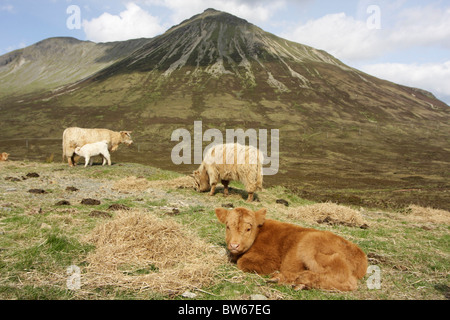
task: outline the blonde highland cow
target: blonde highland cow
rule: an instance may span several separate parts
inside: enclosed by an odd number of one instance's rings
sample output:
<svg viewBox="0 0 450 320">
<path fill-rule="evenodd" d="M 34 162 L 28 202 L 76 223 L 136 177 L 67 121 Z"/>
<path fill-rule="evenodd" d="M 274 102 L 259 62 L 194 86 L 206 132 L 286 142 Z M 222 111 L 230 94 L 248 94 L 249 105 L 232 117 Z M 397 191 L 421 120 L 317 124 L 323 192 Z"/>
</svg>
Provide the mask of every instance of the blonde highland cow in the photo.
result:
<svg viewBox="0 0 450 320">
<path fill-rule="evenodd" d="M 195 183 L 195 187 L 197 191 L 204 192 L 210 190 L 210 196 L 214 195 L 217 183 L 221 182 L 224 187 L 224 196 L 228 196 L 228 186 L 230 181 L 241 181 L 245 186 L 248 196 L 247 202 L 253 201 L 255 191 L 262 190 L 263 177 L 262 172 L 262 166 L 264 158 L 263 154 L 256 148 L 252 146 L 246 146 L 236 143 L 231 143 L 227 144 L 220 144 L 212 147 L 206 153 L 203 161 L 198 170 L 194 171 L 193 176 Z"/>
<path fill-rule="evenodd" d="M 108 151 L 111 152 L 118 149 L 119 144 L 123 143 L 130 146 L 133 142 L 131 138 L 131 131 L 123 131 L 117 132 L 106 129 L 87 129 L 75 127 L 65 129 L 63 136 L 63 141 L 62 145 L 63 149 L 63 162 L 65 157 L 67 157 L 69 166 L 73 166 L 76 165 L 74 158 L 75 156 L 75 149 L 78 147 L 82 147 L 87 144 L 94 143 L 105 140 L 108 145 Z"/>
</svg>

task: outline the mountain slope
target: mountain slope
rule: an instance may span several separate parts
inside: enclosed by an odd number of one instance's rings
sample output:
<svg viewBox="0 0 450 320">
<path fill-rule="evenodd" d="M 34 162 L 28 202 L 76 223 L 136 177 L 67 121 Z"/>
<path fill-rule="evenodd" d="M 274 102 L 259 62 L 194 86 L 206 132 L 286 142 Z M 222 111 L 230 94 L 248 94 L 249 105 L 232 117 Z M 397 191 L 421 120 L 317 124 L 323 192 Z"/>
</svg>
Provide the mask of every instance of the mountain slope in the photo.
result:
<svg viewBox="0 0 450 320">
<path fill-rule="evenodd" d="M 128 41 L 125 46 L 122 42 L 96 44 L 88 41 L 81 41 L 74 38 L 61 37 L 46 39 L 28 47 L 11 52 L 0 57 L 0 97 L 16 94 L 22 94 L 40 90 L 48 90 L 63 85 L 78 81 L 91 75 L 129 54 L 138 47 L 147 42 L 150 39 L 140 39 Z"/>
<path fill-rule="evenodd" d="M 266 183 L 284 184 L 315 197 L 363 204 L 367 202 L 384 205 L 387 197 L 399 203 L 414 200 L 420 204 L 449 203 L 447 193 L 449 186 L 445 179 L 449 166 L 450 108 L 426 91 L 403 86 L 379 79 L 347 66 L 326 52 L 282 39 L 230 14 L 210 9 L 173 27 L 163 34 L 134 47 L 123 59 L 109 60 L 110 65 L 83 80 L 54 90 L 26 97 L 13 96 L 0 101 L 1 117 L 12 120 L 5 123 L 3 139 L 36 137 L 60 139 L 64 129 L 69 126 L 104 127 L 116 130 L 134 130 L 135 147 L 117 155 L 115 159 L 146 163 L 184 172 L 192 170 L 196 165 L 175 166 L 171 159 L 171 150 L 177 143 L 171 141 L 171 133 L 178 128 L 186 128 L 193 134 L 194 121 L 202 120 L 203 129 L 218 128 L 225 135 L 226 129 L 278 129 L 280 133 L 280 167 L 277 176 L 265 178 Z M 47 150 L 38 149 L 43 152 L 61 154 L 59 142 Z M 421 190 L 419 195 L 409 191 L 392 194 L 396 190 Z"/>
<path fill-rule="evenodd" d="M 372 77 L 345 65 L 327 53 L 313 48 L 284 40 L 266 32 L 242 19 L 209 8 L 203 13 L 181 23 L 142 47 L 121 61 L 101 71 L 91 79 L 90 86 L 94 83 L 132 74 L 144 76 L 145 84 L 135 90 L 149 90 L 163 99 L 176 93 L 169 84 L 176 84 L 177 90 L 191 95 L 193 90 L 198 100 L 204 100 L 209 94 L 216 95 L 218 86 L 226 89 L 224 93 L 233 95 L 236 100 L 259 104 L 264 100 L 283 100 L 287 103 L 309 111 L 319 106 L 326 108 L 341 118 L 364 121 L 367 116 L 382 120 L 395 116 L 398 120 L 407 113 L 412 117 L 439 117 L 437 110 L 447 109 L 446 105 L 424 91 L 397 85 Z M 193 103 L 192 107 L 202 107 L 197 103 Z M 353 111 L 358 108 L 357 116 Z"/>
</svg>

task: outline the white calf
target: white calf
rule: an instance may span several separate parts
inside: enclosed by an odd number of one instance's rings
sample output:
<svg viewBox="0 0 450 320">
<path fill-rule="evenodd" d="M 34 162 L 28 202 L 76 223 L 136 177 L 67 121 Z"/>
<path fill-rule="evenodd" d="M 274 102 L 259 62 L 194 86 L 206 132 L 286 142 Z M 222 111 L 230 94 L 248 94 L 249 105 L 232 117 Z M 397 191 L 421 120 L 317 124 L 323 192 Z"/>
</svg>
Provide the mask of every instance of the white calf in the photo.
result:
<svg viewBox="0 0 450 320">
<path fill-rule="evenodd" d="M 103 159 L 102 165 L 105 165 L 107 160 L 109 166 L 110 164 L 111 166 L 110 154 L 108 150 L 108 142 L 106 141 L 99 141 L 101 142 L 90 143 L 92 144 L 87 144 L 82 147 L 78 147 L 74 150 L 76 154 L 85 158 L 85 166 L 86 168 L 88 164 L 91 165 L 93 164 L 93 159 L 92 157 L 96 156 L 101 155 Z"/>
</svg>

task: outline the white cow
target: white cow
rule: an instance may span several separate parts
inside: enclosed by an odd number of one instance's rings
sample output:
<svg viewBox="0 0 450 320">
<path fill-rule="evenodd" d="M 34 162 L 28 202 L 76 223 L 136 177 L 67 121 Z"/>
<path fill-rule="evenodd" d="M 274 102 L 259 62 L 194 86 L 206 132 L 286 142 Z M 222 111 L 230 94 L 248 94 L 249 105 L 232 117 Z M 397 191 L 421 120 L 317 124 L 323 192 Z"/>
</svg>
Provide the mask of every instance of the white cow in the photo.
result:
<svg viewBox="0 0 450 320">
<path fill-rule="evenodd" d="M 108 150 L 108 141 L 104 140 L 102 141 L 84 145 L 83 147 L 79 147 L 75 148 L 75 153 L 80 156 L 85 158 L 85 168 L 88 164 L 91 165 L 93 164 L 93 157 L 101 155 L 103 159 L 102 165 L 105 165 L 107 161 L 110 167 L 111 163 L 110 154 Z"/>
<path fill-rule="evenodd" d="M 133 143 L 131 136 L 132 131 L 123 131 L 117 132 L 106 129 L 89 129 L 74 127 L 64 129 L 63 138 L 63 162 L 65 157 L 67 157 L 69 166 L 71 167 L 75 165 L 74 152 L 76 147 L 81 147 L 89 143 L 93 143 L 105 140 L 108 142 L 108 151 L 111 152 L 118 150 L 119 144 L 123 143 L 129 146 Z"/>
</svg>

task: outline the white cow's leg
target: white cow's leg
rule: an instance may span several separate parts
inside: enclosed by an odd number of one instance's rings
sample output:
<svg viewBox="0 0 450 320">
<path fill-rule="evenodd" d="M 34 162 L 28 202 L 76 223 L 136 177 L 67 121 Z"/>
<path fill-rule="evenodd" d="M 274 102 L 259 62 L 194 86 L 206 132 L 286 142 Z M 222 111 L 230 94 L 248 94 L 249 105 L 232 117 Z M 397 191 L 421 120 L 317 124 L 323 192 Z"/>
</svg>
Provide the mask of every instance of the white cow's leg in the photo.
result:
<svg viewBox="0 0 450 320">
<path fill-rule="evenodd" d="M 108 154 L 107 152 L 104 156 L 108 163 L 108 166 L 111 166 L 111 160 L 109 152 Z"/>
</svg>

